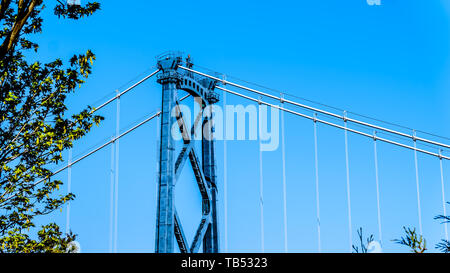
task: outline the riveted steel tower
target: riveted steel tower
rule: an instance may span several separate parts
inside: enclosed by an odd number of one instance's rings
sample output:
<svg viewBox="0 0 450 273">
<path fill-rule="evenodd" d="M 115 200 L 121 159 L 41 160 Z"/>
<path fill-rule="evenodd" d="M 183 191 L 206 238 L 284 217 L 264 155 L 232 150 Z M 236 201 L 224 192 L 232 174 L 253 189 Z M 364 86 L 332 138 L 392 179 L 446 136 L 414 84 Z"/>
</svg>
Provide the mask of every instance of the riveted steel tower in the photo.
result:
<svg viewBox="0 0 450 273">
<path fill-rule="evenodd" d="M 189 57 L 184 60 L 181 53 L 171 52 L 159 56 L 157 62 L 158 66 L 161 71 L 157 80 L 162 86 L 162 97 L 160 155 L 156 233 L 156 241 L 155 252 L 160 253 L 174 253 L 174 237 L 182 253 L 198 252 L 200 246 L 203 240 L 203 252 L 215 253 L 219 252 L 218 226 L 217 219 L 217 207 L 216 165 L 214 155 L 214 137 L 213 112 L 210 107 L 219 100 L 218 95 L 213 91 L 217 82 L 204 77 L 196 77 L 191 73 L 177 68 L 184 63 L 189 69 L 193 66 Z M 189 245 L 176 210 L 174 199 L 174 187 L 183 167 L 188 159 L 194 172 L 196 181 L 202 197 L 202 216 L 191 245 Z M 200 110 L 195 119 L 191 129 L 185 123 L 179 104 L 178 90 L 186 91 L 200 105 Z M 175 145 L 171 130 L 176 123 L 179 127 L 183 140 L 183 147 L 175 159 Z M 197 130 L 202 134 L 202 152 L 201 163 L 194 148 L 194 134 Z M 201 131 L 196 127 L 201 125 Z"/>
</svg>

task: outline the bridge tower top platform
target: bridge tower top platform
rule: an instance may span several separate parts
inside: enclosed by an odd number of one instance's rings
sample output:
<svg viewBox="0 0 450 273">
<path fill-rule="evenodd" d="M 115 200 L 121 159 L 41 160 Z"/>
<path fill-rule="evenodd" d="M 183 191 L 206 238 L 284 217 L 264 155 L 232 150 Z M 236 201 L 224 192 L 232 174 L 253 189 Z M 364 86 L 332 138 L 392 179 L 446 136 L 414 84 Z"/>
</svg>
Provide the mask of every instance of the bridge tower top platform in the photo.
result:
<svg viewBox="0 0 450 273">
<path fill-rule="evenodd" d="M 171 82 L 175 82 L 178 89 L 183 90 L 196 97 L 200 97 L 205 104 L 212 104 L 217 103 L 220 99 L 219 94 L 214 91 L 215 86 L 220 83 L 209 78 L 197 75 L 187 70 L 179 69 L 179 66 L 184 66 L 191 69 L 194 65 L 190 56 L 178 51 L 168 51 L 157 56 L 157 65 L 161 72 L 158 76 L 157 83 Z"/>
</svg>

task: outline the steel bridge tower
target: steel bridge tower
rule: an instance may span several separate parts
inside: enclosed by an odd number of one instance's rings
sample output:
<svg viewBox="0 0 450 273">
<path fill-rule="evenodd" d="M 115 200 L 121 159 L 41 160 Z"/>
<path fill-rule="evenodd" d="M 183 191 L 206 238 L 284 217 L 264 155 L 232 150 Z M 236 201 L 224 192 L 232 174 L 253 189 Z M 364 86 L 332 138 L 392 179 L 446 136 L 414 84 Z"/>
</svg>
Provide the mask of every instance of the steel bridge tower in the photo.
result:
<svg viewBox="0 0 450 273">
<path fill-rule="evenodd" d="M 157 207 L 156 236 L 155 253 L 174 253 L 174 237 L 181 253 L 187 253 L 198 252 L 203 241 L 203 252 L 210 253 L 219 253 L 219 241 L 217 215 L 217 204 L 216 166 L 214 152 L 214 139 L 212 135 L 214 131 L 213 118 L 213 112 L 209 110 L 213 104 L 219 101 L 218 93 L 214 92 L 214 88 L 217 82 L 208 78 L 198 77 L 177 67 L 183 64 L 190 68 L 193 66 L 189 56 L 184 61 L 181 53 L 172 52 L 158 56 L 157 65 L 161 72 L 157 80 L 162 86 L 161 126 Z M 180 175 L 181 171 L 187 160 L 189 160 L 202 198 L 202 216 L 197 231 L 190 246 L 184 233 L 175 205 L 175 184 Z M 188 128 L 183 117 L 179 104 L 178 90 L 182 90 L 194 97 L 195 102 L 199 104 L 199 112 L 195 118 L 192 127 Z M 178 127 L 183 139 L 183 147 L 175 159 L 175 145 L 171 130 L 174 125 Z M 194 144 L 195 132 L 200 132 L 202 141 L 201 162 L 198 157 Z"/>
</svg>

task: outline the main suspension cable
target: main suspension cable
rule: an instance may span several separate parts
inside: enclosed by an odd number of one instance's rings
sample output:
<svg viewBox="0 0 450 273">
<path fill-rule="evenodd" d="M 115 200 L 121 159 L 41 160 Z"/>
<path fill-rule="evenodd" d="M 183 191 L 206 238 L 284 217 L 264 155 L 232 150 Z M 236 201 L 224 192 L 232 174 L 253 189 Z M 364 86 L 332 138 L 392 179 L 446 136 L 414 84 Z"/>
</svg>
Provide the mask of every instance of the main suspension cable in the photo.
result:
<svg viewBox="0 0 450 273">
<path fill-rule="evenodd" d="M 161 114 L 161 111 L 158 111 L 158 112 L 151 116 L 147 118 L 138 124 L 134 126 L 128 130 L 115 137 L 98 147 L 77 159 L 72 162 L 72 163 L 65 166 L 61 168 L 49 175 L 47 177 L 40 180 L 31 185 L 33 187 L 39 184 L 53 176 L 59 173 L 72 166 L 102 149 L 117 140 L 128 134 Z M 0 203 L 3 203 L 9 200 L 17 195 L 18 194 L 14 194 L 4 200 L 3 199 Z M 187 95 L 182 98 L 178 101 L 182 101 L 191 95 Z"/>
<path fill-rule="evenodd" d="M 284 102 L 306 109 L 323 114 L 327 115 L 354 123 L 362 125 L 378 130 L 380 130 L 415 140 L 423 142 L 450 149 L 450 145 L 419 137 L 401 132 L 383 127 L 358 120 L 351 118 L 345 117 L 341 115 L 313 107 L 302 104 L 294 101 L 288 100 L 284 100 Z M 238 84 L 225 80 L 220 79 L 216 77 L 188 68 L 187 67 L 179 66 L 179 68 L 213 79 L 224 84 L 226 84 L 242 89 L 264 96 L 268 97 L 275 100 L 280 100 L 281 98 L 261 91 L 257 90 Z"/>
<path fill-rule="evenodd" d="M 283 111 L 312 120 L 315 118 L 295 111 L 272 104 L 253 98 L 231 90 L 218 86 L 216 88 L 227 92 L 241 97 L 249 100 L 269 106 L 273 108 L 277 108 Z M 387 139 L 375 136 L 376 139 L 381 141 L 395 145 L 412 150 L 416 151 L 443 159 L 450 160 L 450 157 L 442 155 L 418 148 L 414 147 Z M 316 121 L 325 124 L 344 130 L 357 134 L 371 138 L 374 138 L 374 136 L 370 134 L 364 132 L 349 128 L 344 128 L 346 127 L 324 120 L 320 119 L 316 119 Z"/>
<path fill-rule="evenodd" d="M 279 93 L 280 90 L 262 85 L 257 83 L 242 79 L 228 74 L 224 74 L 217 72 L 212 69 L 196 64 L 196 67 L 207 70 L 211 73 L 221 74 L 228 77 L 244 83 L 248 84 L 268 90 Z M 371 120 L 401 128 L 407 130 L 413 130 L 412 128 L 402 125 L 384 120 L 368 116 L 351 111 L 347 111 L 347 113 Z M 345 110 L 331 105 L 326 104 L 303 97 L 289 93 L 283 92 L 284 95 L 312 103 L 313 104 L 323 106 L 341 112 Z M 435 134 L 419 130 L 415 130 L 418 132 L 441 139 L 450 140 L 450 138 Z"/>
<path fill-rule="evenodd" d="M 144 82 L 156 74 L 161 70 L 159 69 L 157 69 L 157 70 L 153 72 L 134 84 L 125 90 L 121 92 L 116 94 L 117 95 L 111 98 L 110 99 L 92 110 L 91 113 L 93 113 L 101 109 L 115 100 L 118 99 L 125 94 Z"/>
</svg>

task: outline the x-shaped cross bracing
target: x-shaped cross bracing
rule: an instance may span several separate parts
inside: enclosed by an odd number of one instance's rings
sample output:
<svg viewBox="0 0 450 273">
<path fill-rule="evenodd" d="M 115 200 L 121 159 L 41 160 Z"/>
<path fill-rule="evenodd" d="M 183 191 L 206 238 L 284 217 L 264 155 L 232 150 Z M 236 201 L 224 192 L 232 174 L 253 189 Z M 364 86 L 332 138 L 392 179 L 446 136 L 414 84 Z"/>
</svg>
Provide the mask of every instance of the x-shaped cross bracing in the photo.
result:
<svg viewBox="0 0 450 273">
<path fill-rule="evenodd" d="M 190 132 L 187 129 L 187 127 L 184 121 L 182 112 L 179 106 L 178 100 L 176 100 L 175 113 L 178 126 L 182 135 L 184 144 L 179 154 L 175 163 L 175 184 L 179 177 L 187 159 L 189 158 L 202 198 L 202 217 L 191 245 L 189 246 L 188 242 L 183 230 L 176 208 L 174 208 L 174 233 L 181 253 L 193 253 L 198 251 L 211 219 L 211 204 L 212 200 L 210 194 L 210 187 L 205 177 L 199 160 L 196 154 L 194 144 L 194 137 L 198 125 L 203 118 L 203 104 L 202 102 L 201 110 L 195 119 L 194 123 Z"/>
</svg>

